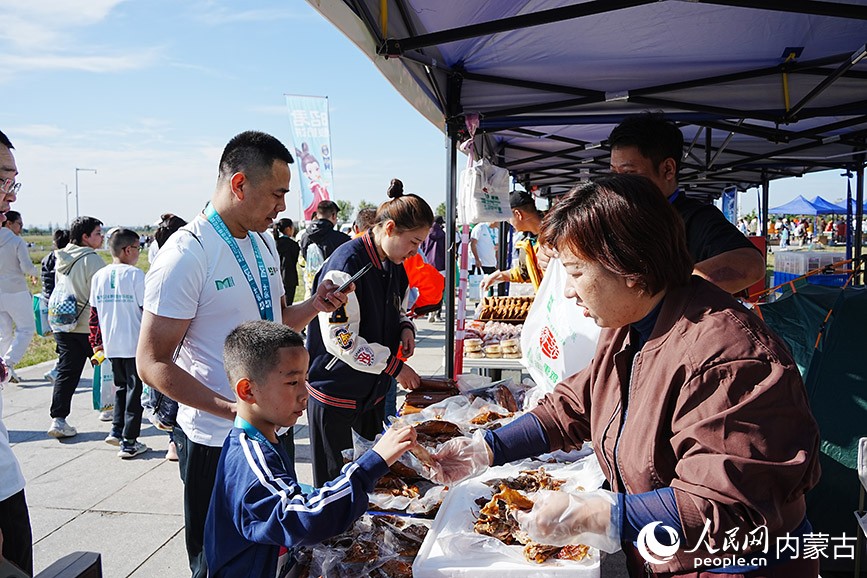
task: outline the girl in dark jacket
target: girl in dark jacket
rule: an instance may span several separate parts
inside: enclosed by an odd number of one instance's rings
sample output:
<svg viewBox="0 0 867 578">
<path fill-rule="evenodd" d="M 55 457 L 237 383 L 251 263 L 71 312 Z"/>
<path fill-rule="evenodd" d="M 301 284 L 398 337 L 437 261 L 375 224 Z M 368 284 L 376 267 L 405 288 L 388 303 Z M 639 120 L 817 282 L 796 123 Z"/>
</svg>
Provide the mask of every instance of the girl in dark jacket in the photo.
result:
<svg viewBox="0 0 867 578">
<path fill-rule="evenodd" d="M 384 417 L 384 396 L 393 378 L 410 391 L 418 386 L 419 378 L 415 371 L 398 358 L 398 348 L 406 359 L 413 355 L 415 344 L 415 327 L 406 315 L 408 281 L 402 262 L 417 253 L 419 246 L 426 237 L 434 218 L 429 205 L 415 194 L 404 195 L 402 183 L 395 178 L 388 191 L 391 199 L 378 207 L 374 226 L 362 235 L 338 247 L 316 275 L 313 291 L 325 278 L 339 285 L 369 264 L 371 269 L 355 282 L 355 288 L 346 305 L 332 313 L 322 313 L 309 325 L 307 346 L 310 356 L 308 413 L 314 480 L 317 487 L 334 478 L 343 466 L 341 451 L 352 447 L 352 429 L 370 441 L 381 431 Z"/>
</svg>

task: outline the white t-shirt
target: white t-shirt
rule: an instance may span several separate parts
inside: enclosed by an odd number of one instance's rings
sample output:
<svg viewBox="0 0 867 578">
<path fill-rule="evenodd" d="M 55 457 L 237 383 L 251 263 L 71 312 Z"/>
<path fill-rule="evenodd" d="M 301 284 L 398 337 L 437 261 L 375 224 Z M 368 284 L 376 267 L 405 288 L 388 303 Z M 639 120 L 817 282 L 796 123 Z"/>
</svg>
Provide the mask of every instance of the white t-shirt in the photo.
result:
<svg viewBox="0 0 867 578">
<path fill-rule="evenodd" d="M 104 351 L 107 358 L 135 358 L 142 317 L 142 309 L 144 302 L 145 273 L 136 267 L 124 264 L 111 264 L 97 271 L 91 281 L 90 304 L 97 309 Z"/>
<path fill-rule="evenodd" d="M 480 263 L 477 265 L 487 267 L 495 267 L 497 263 L 494 238 L 495 233 L 487 223 L 480 223 L 474 227 L 471 233 L 471 239 L 477 240 L 476 249 Z"/>
<path fill-rule="evenodd" d="M 225 338 L 236 327 L 243 322 L 261 319 L 257 302 L 242 270 L 229 247 L 205 218 L 200 215 L 166 241 L 146 278 L 144 309 L 151 313 L 168 318 L 192 320 L 182 344 L 176 363 L 211 390 L 230 400 L 235 397 L 224 369 L 222 357 Z M 180 404 L 177 421 L 190 440 L 203 445 L 221 447 L 232 426 L 232 421 Z M 252 233 L 267 269 L 275 320 L 282 321 L 280 299 L 284 293 L 273 235 Z M 250 239 L 235 239 L 252 273 L 257 286 L 261 289 L 258 270 Z"/>
<path fill-rule="evenodd" d="M 0 501 L 5 500 L 21 491 L 25 486 L 25 480 L 21 471 L 20 466 L 11 448 L 7 429 L 2 419 L 3 407 L 3 403 L 2 390 L 0 392 Z M 0 391 L 4 385 L 0 384 Z"/>
</svg>

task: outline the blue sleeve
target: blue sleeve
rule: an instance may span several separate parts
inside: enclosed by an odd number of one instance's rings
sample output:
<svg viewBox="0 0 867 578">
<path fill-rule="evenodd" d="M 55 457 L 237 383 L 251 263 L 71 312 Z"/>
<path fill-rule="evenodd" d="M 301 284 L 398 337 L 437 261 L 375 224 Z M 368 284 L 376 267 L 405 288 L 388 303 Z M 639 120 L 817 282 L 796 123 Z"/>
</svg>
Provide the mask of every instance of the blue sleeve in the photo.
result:
<svg viewBox="0 0 867 578">
<path fill-rule="evenodd" d="M 623 541 L 635 542 L 639 533 L 644 526 L 657 521 L 676 530 L 681 540 L 685 539 L 682 525 L 678 512 L 673 488 L 667 487 L 662 489 L 638 494 L 620 494 L 623 503 L 621 509 L 624 513 L 621 531 L 621 537 Z M 662 537 L 667 543 L 667 537 Z"/>
<path fill-rule="evenodd" d="M 357 460 L 345 466 L 338 477 L 321 488 L 308 495 L 303 494 L 298 484 L 290 477 L 270 477 L 268 472 L 263 472 L 265 477 L 246 489 L 242 505 L 235 514 L 235 525 L 247 540 L 255 543 L 285 546 L 289 548 L 317 543 L 341 533 L 348 529 L 368 508 L 368 493 L 372 491 L 377 480 L 388 471 L 388 466 L 376 452 L 369 450 Z"/>
<path fill-rule="evenodd" d="M 496 430 L 489 430 L 485 432 L 485 440 L 492 449 L 493 457 L 493 465 L 500 465 L 524 458 L 537 456 L 549 451 L 550 447 L 549 441 L 538 419 L 531 413 L 527 413 L 512 422 Z"/>
</svg>

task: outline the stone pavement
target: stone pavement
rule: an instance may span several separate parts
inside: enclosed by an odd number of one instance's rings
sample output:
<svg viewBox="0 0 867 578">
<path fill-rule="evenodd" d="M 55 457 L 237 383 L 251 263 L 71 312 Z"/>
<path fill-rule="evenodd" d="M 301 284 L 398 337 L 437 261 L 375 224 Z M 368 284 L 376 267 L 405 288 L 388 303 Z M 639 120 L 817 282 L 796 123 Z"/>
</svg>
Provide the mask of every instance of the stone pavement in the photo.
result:
<svg viewBox="0 0 867 578">
<path fill-rule="evenodd" d="M 182 578 L 189 575 L 183 533 L 182 484 L 179 477 L 177 463 L 165 460 L 168 436 L 145 421 L 140 439 L 152 450 L 129 461 L 117 457 L 118 448 L 103 442 L 110 429 L 110 423 L 100 422 L 91 404 L 91 368 L 87 367 L 73 401 L 69 422 L 78 429 L 78 436 L 58 441 L 47 436 L 52 386 L 41 377 L 54 363 L 50 362 L 15 371 L 25 380 L 19 384 L 7 384 L 4 391 L 5 421 L 14 451 L 20 462 L 27 482 L 25 491 L 30 511 L 34 545 L 34 569 L 37 573 L 62 556 L 75 551 L 94 551 L 102 553 L 103 575 L 109 578 Z M 409 364 L 423 376 L 443 375 L 444 324 L 418 320 L 418 347 Z M 306 414 L 296 427 L 296 468 L 300 481 L 312 484 Z M 603 569 L 603 576 L 625 576 L 620 562 Z"/>
</svg>

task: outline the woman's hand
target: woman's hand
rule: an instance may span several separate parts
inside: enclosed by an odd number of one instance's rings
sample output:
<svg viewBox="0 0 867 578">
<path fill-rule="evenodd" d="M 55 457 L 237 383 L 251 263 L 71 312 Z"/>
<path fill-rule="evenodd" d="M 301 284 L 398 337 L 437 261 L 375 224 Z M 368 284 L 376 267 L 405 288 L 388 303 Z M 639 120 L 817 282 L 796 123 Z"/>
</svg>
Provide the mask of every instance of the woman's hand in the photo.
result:
<svg viewBox="0 0 867 578">
<path fill-rule="evenodd" d="M 410 366 L 405 363 L 404 364 L 396 379 L 403 388 L 411 391 L 418 388 L 420 384 L 420 377 Z"/>
<path fill-rule="evenodd" d="M 492 452 L 484 439 L 484 435 L 481 429 L 476 431 L 472 437 L 460 437 L 449 440 L 440 446 L 436 452 L 431 454 L 434 464 L 427 467 L 424 473 L 430 480 L 443 485 L 451 485 L 469 477 L 477 475 L 491 465 L 493 457 Z"/>
<path fill-rule="evenodd" d="M 406 359 L 410 358 L 414 354 L 415 346 L 415 335 L 412 329 L 408 327 L 404 327 L 401 332 L 400 337 L 402 353 Z"/>
<path fill-rule="evenodd" d="M 560 491 L 540 490 L 533 496 L 534 506 L 529 512 L 515 512 L 515 516 L 521 527 L 534 542 L 556 546 L 563 546 L 580 543 L 596 547 L 608 553 L 613 553 L 620 549 L 620 517 L 616 494 L 603 490 L 588 492 L 571 493 Z"/>
</svg>

